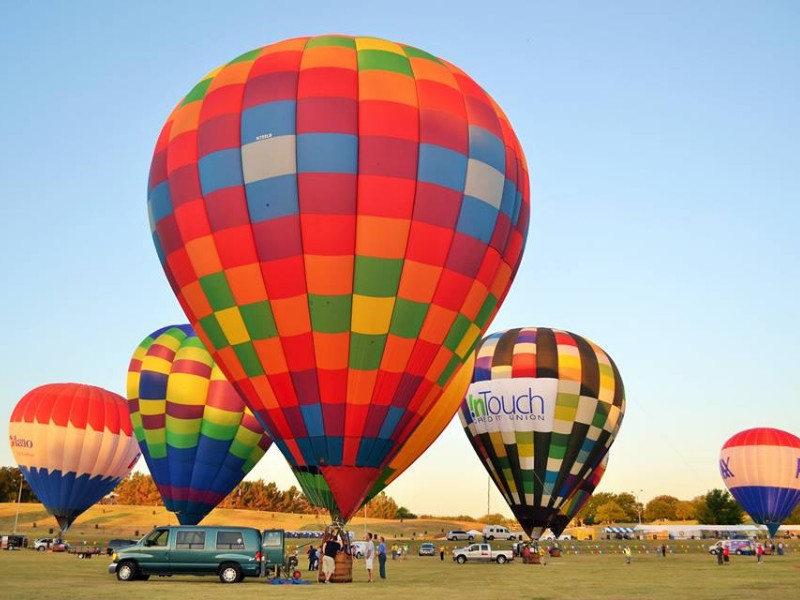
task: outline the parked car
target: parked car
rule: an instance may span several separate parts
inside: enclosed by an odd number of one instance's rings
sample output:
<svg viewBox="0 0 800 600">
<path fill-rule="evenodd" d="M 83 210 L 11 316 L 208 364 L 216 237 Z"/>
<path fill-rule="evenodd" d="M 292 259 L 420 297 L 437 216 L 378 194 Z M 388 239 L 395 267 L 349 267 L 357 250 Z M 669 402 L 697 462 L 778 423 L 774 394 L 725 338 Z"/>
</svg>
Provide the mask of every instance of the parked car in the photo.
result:
<svg viewBox="0 0 800 600">
<path fill-rule="evenodd" d="M 714 554 L 718 549 L 721 550 L 727 547 L 731 554 L 742 555 L 755 555 L 757 545 L 755 541 L 748 539 L 733 539 L 727 540 L 719 541 L 709 547 L 709 553 Z"/>
<path fill-rule="evenodd" d="M 420 545 L 418 552 L 419 556 L 436 556 L 436 549 L 433 543 L 424 543 Z"/>
<path fill-rule="evenodd" d="M 482 532 L 483 537 L 488 541 L 496 540 L 511 540 L 522 539 L 523 535 L 512 532 L 507 527 L 496 525 L 487 525 Z"/>
<path fill-rule="evenodd" d="M 116 551 L 126 547 L 135 545 L 138 540 L 126 539 L 113 539 L 108 542 L 106 549 L 106 553 L 109 557 Z"/>
<path fill-rule="evenodd" d="M 459 564 L 463 564 L 469 561 L 480 562 L 495 562 L 499 564 L 503 564 L 514 559 L 514 553 L 510 550 L 493 550 L 490 544 L 484 543 L 477 543 L 464 548 L 457 548 L 452 551 L 452 558 Z"/>
<path fill-rule="evenodd" d="M 34 548 L 36 551 L 43 552 L 49 550 L 56 552 L 64 552 L 68 550 L 69 544 L 65 543 L 59 538 L 51 538 L 37 538 L 34 542 Z"/>
<path fill-rule="evenodd" d="M 222 583 L 238 583 L 246 576 L 259 577 L 262 571 L 262 551 L 268 549 L 268 530 L 263 533 L 252 527 L 182 526 L 164 526 L 156 528 L 134 545 L 118 550 L 112 554 L 112 562 L 108 568 L 108 572 L 115 575 L 119 581 L 146 580 L 152 575 L 166 576 L 176 574 L 201 575 L 217 575 Z M 283 532 L 281 531 L 279 552 L 283 555 L 284 543 Z"/>
<path fill-rule="evenodd" d="M 553 534 L 545 535 L 540 538 L 540 540 L 547 541 L 553 541 L 558 540 L 565 541 L 569 541 L 574 538 L 570 535 L 561 535 L 557 537 Z"/>
<path fill-rule="evenodd" d="M 362 558 L 366 556 L 366 552 L 367 542 L 363 541 L 355 541 L 350 544 L 351 551 L 351 555 L 355 558 Z"/>
<path fill-rule="evenodd" d="M 466 531 L 460 530 L 452 530 L 448 532 L 446 537 L 450 541 L 463 541 L 461 540 L 469 541 L 473 541 L 475 536 Z"/>
</svg>

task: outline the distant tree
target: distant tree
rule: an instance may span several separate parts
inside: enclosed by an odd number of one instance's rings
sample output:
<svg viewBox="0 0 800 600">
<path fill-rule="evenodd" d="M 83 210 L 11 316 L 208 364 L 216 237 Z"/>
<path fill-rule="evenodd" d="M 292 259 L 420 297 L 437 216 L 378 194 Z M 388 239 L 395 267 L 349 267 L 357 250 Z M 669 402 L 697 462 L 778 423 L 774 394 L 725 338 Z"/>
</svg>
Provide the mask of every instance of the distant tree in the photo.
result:
<svg viewBox="0 0 800 600">
<path fill-rule="evenodd" d="M 117 504 L 138 505 L 155 506 L 162 505 L 162 498 L 151 476 L 138 472 L 133 472 L 121 482 L 115 489 L 116 500 Z"/>
<path fill-rule="evenodd" d="M 631 493 L 627 492 L 623 492 L 615 495 L 614 500 L 626 514 L 624 521 L 637 521 L 644 508 L 642 504 L 637 502 L 636 497 Z"/>
<path fill-rule="evenodd" d="M 601 505 L 597 509 L 595 515 L 595 523 L 615 523 L 629 520 L 626 512 L 617 502 L 612 500 Z"/>
<path fill-rule="evenodd" d="M 367 505 L 366 510 L 369 517 L 384 519 L 394 519 L 399 509 L 397 503 L 383 491 L 382 491 L 371 500 Z"/>
<path fill-rule="evenodd" d="M 742 523 L 744 516 L 744 511 L 728 492 L 720 489 L 713 489 L 703 496 L 697 506 L 696 518 L 700 524 L 738 525 Z"/>
<path fill-rule="evenodd" d="M 406 508 L 402 506 L 398 508 L 396 513 L 394 517 L 396 519 L 416 519 L 417 516 Z"/>
<path fill-rule="evenodd" d="M 478 522 L 487 524 L 508 526 L 512 526 L 512 527 L 516 525 L 516 520 L 512 519 L 509 519 L 503 515 L 498 513 L 493 513 L 491 514 L 487 514 L 482 516 L 477 519 Z"/>
<path fill-rule="evenodd" d="M 667 495 L 660 495 L 650 500 L 647 504 L 644 511 L 644 516 L 647 521 L 666 520 L 677 520 L 677 508 L 680 501 L 675 497 Z"/>
<path fill-rule="evenodd" d="M 26 481 L 22 477 L 20 469 L 13 467 L 2 467 L 0 470 L 0 502 L 16 502 L 20 492 L 20 482 L 22 485 L 22 493 L 19 501 L 26 503 L 31 502 L 40 502 Z"/>
<path fill-rule="evenodd" d="M 689 520 L 696 519 L 696 506 L 694 502 L 686 500 L 679 500 L 675 512 L 677 520 Z"/>
<path fill-rule="evenodd" d="M 596 517 L 596 512 L 599 506 L 612 501 L 615 499 L 615 495 L 610 493 L 603 492 L 594 494 L 584 507 L 575 517 L 584 524 L 591 525 L 599 522 Z"/>
<path fill-rule="evenodd" d="M 796 525 L 800 524 L 800 503 L 783 523 L 788 524 Z"/>
<path fill-rule="evenodd" d="M 467 515 L 448 516 L 425 514 L 421 514 L 417 517 L 421 519 L 426 519 L 448 521 L 455 521 L 474 522 L 478 520 L 475 517 Z"/>
</svg>

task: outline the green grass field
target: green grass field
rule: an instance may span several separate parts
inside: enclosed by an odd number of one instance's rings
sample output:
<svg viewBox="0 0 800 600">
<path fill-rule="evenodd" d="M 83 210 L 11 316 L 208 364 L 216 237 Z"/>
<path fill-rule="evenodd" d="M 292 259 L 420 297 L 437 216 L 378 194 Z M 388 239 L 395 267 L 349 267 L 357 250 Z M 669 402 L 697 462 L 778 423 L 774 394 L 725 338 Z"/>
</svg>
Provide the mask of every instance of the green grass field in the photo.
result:
<svg viewBox="0 0 800 600">
<path fill-rule="evenodd" d="M 127 600 L 175 597 L 195 600 L 236 598 L 316 598 L 349 599 L 367 597 L 450 600 L 507 598 L 544 599 L 572 598 L 579 599 L 710 599 L 764 596 L 787 599 L 798 597 L 800 573 L 800 552 L 796 544 L 786 556 L 767 556 L 760 565 L 754 557 L 732 557 L 730 565 L 721 567 L 694 542 L 687 545 L 686 553 L 673 554 L 662 560 L 652 553 L 634 554 L 632 565 L 626 565 L 621 555 L 608 553 L 617 549 L 617 543 L 573 544 L 579 553 L 550 559 L 547 566 L 521 564 L 518 560 L 506 565 L 486 564 L 457 565 L 447 557 L 443 563 L 437 558 L 410 556 L 404 560 L 388 561 L 388 580 L 367 584 L 363 560 L 354 563 L 354 582 L 350 584 L 268 585 L 262 580 L 247 579 L 241 584 L 223 585 L 214 577 L 177 577 L 122 583 L 106 572 L 109 561 L 104 557 L 81 560 L 66 554 L 39 553 L 29 550 L 0 552 L 0 597 L 45 599 L 104 598 L 123 597 Z M 604 550 L 603 554 L 591 554 L 586 551 L 597 546 Z"/>
<path fill-rule="evenodd" d="M 371 519 L 367 521 L 368 530 L 409 545 L 411 555 L 405 560 L 388 561 L 389 579 L 367 585 L 363 560 L 354 564 L 354 583 L 322 586 L 318 584 L 275 586 L 260 580 L 246 580 L 242 584 L 222 585 L 216 577 L 188 577 L 154 578 L 147 582 L 120 583 L 105 571 L 110 560 L 105 556 L 84 560 L 65 554 L 37 553 L 32 550 L 0 551 L 0 598 L 70 599 L 123 597 L 127 600 L 163 598 L 173 595 L 191 600 L 237 598 L 301 598 L 324 597 L 353 599 L 376 594 L 385 599 L 429 600 L 514 598 L 537 599 L 713 599 L 767 594 L 785 600 L 800 597 L 800 540 L 788 541 L 786 556 L 767 556 L 760 566 L 754 557 L 732 557 L 730 565 L 720 568 L 704 548 L 710 541 L 667 541 L 670 553 L 666 559 L 656 557 L 655 549 L 662 541 L 630 541 L 634 552 L 633 564 L 627 566 L 621 554 L 622 541 L 562 542 L 566 556 L 550 559 L 548 566 L 524 565 L 518 560 L 506 565 L 484 564 L 456 565 L 448 556 L 455 543 L 446 542 L 446 561 L 415 555 L 421 541 L 434 539 L 443 530 L 480 526 L 443 520 L 384 521 Z M 131 537 L 136 530 L 143 534 L 157 524 L 175 523 L 175 517 L 161 507 L 97 506 L 83 514 L 65 537 L 71 544 L 104 544 L 111 537 Z M 236 524 L 260 528 L 321 529 L 325 524 L 320 517 L 220 509 L 213 511 L 203 524 Z M 18 531 L 28 536 L 31 544 L 36 537 L 45 537 L 55 522 L 38 503 L 19 506 Z M 17 508 L 14 504 L 0 504 L 0 533 L 11 532 Z M 303 567 L 306 540 L 287 540 L 287 550 L 297 550 Z M 365 527 L 363 519 L 355 519 L 350 528 L 361 539 Z M 503 542 L 494 545 L 508 549 L 511 543 Z"/>
</svg>

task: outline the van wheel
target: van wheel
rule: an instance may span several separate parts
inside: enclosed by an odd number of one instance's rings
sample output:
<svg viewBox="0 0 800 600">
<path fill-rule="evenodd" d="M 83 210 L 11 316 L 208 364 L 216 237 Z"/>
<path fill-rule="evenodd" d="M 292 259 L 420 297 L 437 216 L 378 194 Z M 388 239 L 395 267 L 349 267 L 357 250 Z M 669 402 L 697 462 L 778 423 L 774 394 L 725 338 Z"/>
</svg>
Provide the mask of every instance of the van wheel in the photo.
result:
<svg viewBox="0 0 800 600">
<path fill-rule="evenodd" d="M 118 566 L 116 572 L 116 576 L 119 581 L 131 581 L 135 579 L 137 574 L 137 569 L 136 564 L 132 561 L 122 561 Z"/>
<path fill-rule="evenodd" d="M 239 582 L 242 574 L 238 565 L 229 563 L 221 566 L 219 572 L 220 581 L 223 583 L 235 583 Z"/>
<path fill-rule="evenodd" d="M 505 555 L 498 555 L 496 562 L 499 564 L 505 564 L 507 561 Z"/>
<path fill-rule="evenodd" d="M 472 541 L 474 540 L 474 536 L 473 535 L 469 535 L 471 536 L 468 536 L 468 541 Z"/>
<path fill-rule="evenodd" d="M 494 536 L 492 535 L 488 536 L 487 539 L 488 541 L 492 541 L 494 540 Z"/>
<path fill-rule="evenodd" d="M 40 546 L 37 548 L 37 552 L 42 552 L 46 551 L 46 550 L 45 546 Z"/>
<path fill-rule="evenodd" d="M 459 564 L 464 564 L 466 561 L 467 560 L 465 556 L 464 555 L 460 555 L 456 558 L 456 562 Z"/>
</svg>

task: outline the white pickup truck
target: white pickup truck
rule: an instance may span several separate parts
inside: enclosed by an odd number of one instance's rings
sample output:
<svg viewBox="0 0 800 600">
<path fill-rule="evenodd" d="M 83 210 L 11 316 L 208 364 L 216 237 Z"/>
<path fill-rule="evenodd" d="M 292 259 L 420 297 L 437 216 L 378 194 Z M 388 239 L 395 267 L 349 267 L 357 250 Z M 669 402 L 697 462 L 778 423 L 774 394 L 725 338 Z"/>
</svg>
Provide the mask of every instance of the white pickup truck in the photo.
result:
<svg viewBox="0 0 800 600">
<path fill-rule="evenodd" d="M 459 564 L 463 564 L 468 561 L 483 562 L 495 562 L 499 564 L 503 564 L 514 559 L 512 550 L 492 550 L 490 544 L 484 543 L 476 543 L 463 548 L 457 548 L 452 551 L 452 558 Z"/>
</svg>

